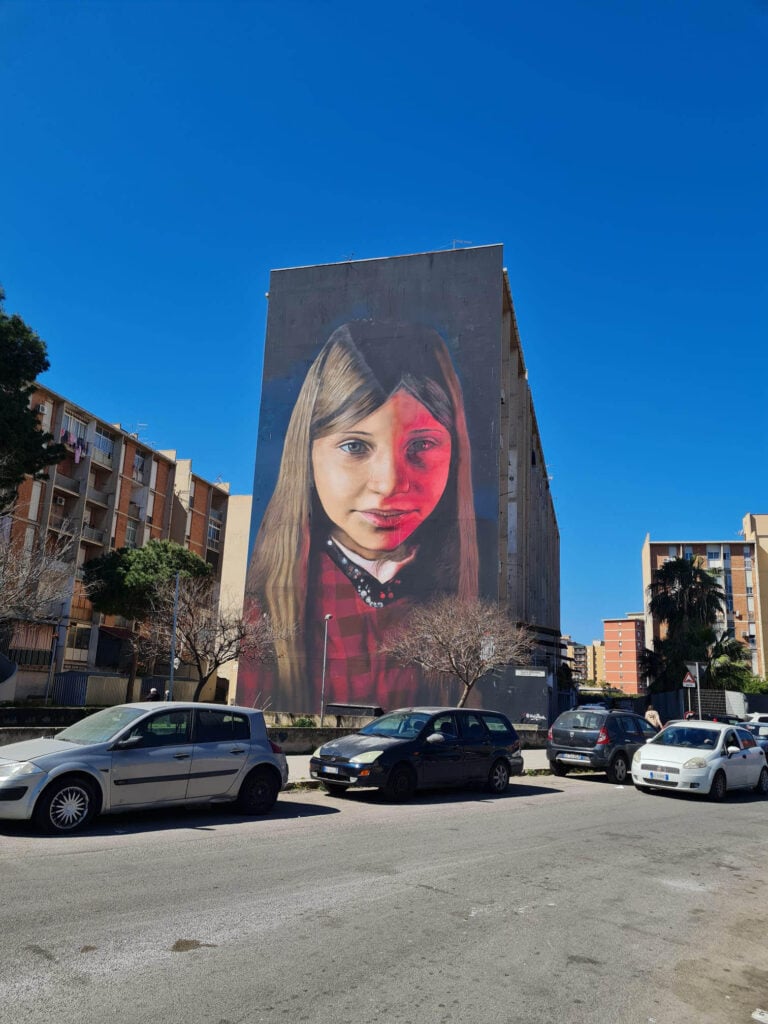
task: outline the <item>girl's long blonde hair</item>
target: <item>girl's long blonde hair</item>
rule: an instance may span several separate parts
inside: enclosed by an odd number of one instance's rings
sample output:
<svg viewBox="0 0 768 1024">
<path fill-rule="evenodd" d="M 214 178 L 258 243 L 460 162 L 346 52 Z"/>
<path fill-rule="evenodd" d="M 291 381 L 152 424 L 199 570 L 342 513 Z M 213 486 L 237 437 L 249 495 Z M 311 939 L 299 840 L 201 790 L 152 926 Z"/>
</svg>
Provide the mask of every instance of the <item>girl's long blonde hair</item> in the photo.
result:
<svg viewBox="0 0 768 1024">
<path fill-rule="evenodd" d="M 311 464 L 312 441 L 335 431 L 346 430 L 381 407 L 395 391 L 407 390 L 451 433 L 452 452 L 449 476 L 443 497 L 429 519 L 413 534 L 419 545 L 420 576 L 425 593 L 455 593 L 465 599 L 478 594 L 478 554 L 472 486 L 470 450 L 461 388 L 444 342 L 434 329 L 419 325 L 358 319 L 343 325 L 333 332 L 308 371 L 290 418 L 276 486 L 257 535 L 248 576 L 247 594 L 270 618 L 281 639 L 276 642 L 277 670 L 280 692 L 293 699 L 308 698 L 313 689 L 305 660 L 305 626 L 310 552 L 316 536 L 325 542 L 330 525 L 314 493 Z"/>
</svg>

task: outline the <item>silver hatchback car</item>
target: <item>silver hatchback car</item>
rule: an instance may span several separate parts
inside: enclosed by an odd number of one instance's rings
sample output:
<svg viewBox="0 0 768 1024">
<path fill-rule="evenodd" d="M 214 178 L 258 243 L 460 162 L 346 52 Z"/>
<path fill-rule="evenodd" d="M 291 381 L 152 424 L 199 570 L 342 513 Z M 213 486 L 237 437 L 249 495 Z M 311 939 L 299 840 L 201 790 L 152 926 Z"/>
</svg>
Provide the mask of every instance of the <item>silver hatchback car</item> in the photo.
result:
<svg viewBox="0 0 768 1024">
<path fill-rule="evenodd" d="M 269 740 L 262 712 L 244 707 L 175 702 L 121 704 L 92 714 L 50 739 L 38 739 L 0 746 L 0 819 L 32 820 L 40 830 L 50 833 L 70 833 L 86 825 L 96 814 L 206 802 L 236 802 L 245 814 L 264 814 L 270 810 L 288 779 L 288 763 L 280 748 Z"/>
</svg>

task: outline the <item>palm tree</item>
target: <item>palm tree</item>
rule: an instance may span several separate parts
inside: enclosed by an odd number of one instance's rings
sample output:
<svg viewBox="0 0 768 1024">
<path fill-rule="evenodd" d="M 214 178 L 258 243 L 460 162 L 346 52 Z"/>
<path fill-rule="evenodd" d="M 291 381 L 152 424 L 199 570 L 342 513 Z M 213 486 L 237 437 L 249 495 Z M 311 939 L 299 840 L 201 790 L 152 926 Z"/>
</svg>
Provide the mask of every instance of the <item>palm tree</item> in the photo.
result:
<svg viewBox="0 0 768 1024">
<path fill-rule="evenodd" d="M 751 666 L 751 651 L 730 633 L 726 631 L 716 642 L 711 649 L 708 668 L 708 677 L 712 685 L 717 688 L 743 690 L 745 686 L 752 677 Z"/>
<path fill-rule="evenodd" d="M 715 572 L 704 568 L 702 559 L 698 557 L 692 559 L 683 557 L 671 559 L 654 571 L 648 590 L 650 613 L 658 620 L 666 624 L 668 636 L 686 634 L 692 626 L 712 626 L 725 607 L 725 593 L 719 582 Z"/>
</svg>

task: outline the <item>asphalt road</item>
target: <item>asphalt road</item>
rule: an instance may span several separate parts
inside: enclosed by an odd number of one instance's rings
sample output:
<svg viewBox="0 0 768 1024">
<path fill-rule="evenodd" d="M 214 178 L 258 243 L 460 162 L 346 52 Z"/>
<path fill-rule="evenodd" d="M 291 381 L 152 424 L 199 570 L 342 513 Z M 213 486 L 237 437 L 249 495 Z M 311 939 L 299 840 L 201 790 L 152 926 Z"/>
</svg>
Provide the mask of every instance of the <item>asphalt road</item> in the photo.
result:
<svg viewBox="0 0 768 1024">
<path fill-rule="evenodd" d="M 755 1008 L 768 1009 L 768 952 L 765 941 L 767 802 L 750 794 L 735 795 L 720 807 L 692 798 L 643 795 L 595 777 L 532 777 L 514 780 L 504 798 L 468 793 L 422 795 L 408 805 L 391 806 L 363 793 L 339 800 L 314 791 L 284 794 L 273 817 L 249 820 L 225 811 L 137 815 L 99 820 L 88 834 L 45 839 L 18 825 L 0 824 L 1 909 L 0 1018 L 4 1024 L 75 1021 L 79 1024 L 239 1024 L 308 1022 L 314 1024 L 566 1023 L 571 1024 L 748 1024 Z"/>
</svg>

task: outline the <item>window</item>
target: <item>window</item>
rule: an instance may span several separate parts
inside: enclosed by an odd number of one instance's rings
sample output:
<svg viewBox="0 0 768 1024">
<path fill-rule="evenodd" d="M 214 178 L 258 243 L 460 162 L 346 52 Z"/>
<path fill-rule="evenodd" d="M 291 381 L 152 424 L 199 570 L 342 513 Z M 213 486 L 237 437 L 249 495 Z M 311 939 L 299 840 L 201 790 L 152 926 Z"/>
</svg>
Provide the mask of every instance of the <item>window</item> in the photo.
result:
<svg viewBox="0 0 768 1024">
<path fill-rule="evenodd" d="M 689 560 L 693 559 L 693 549 L 691 545 L 684 545 L 684 557 Z"/>
<path fill-rule="evenodd" d="M 195 741 L 200 743 L 207 742 L 217 742 L 246 741 L 250 739 L 250 732 L 247 716 L 226 711 L 215 711 L 201 708 L 197 713 L 197 720 L 195 732 Z"/>
<path fill-rule="evenodd" d="M 108 459 L 112 458 L 114 451 L 114 441 L 111 436 L 106 433 L 98 424 L 95 429 L 94 441 L 93 442 L 94 449 L 99 450 Z"/>
<path fill-rule="evenodd" d="M 130 737 L 140 737 L 140 741 L 137 746 L 146 747 L 177 745 L 188 743 L 190 738 L 190 724 L 191 712 L 174 710 L 160 713 L 147 720 L 142 721 L 129 733 Z"/>
<path fill-rule="evenodd" d="M 720 551 L 713 549 L 707 549 L 707 560 L 720 560 Z"/>
<path fill-rule="evenodd" d="M 482 742 L 488 739 L 487 732 L 483 723 L 479 716 L 473 713 L 468 713 L 460 716 L 460 726 L 463 739 L 470 742 Z"/>
<path fill-rule="evenodd" d="M 84 441 L 86 436 L 87 424 L 78 418 L 72 412 L 65 412 L 62 421 L 62 438 L 66 435 L 70 435 L 69 443 L 74 444 L 77 440 Z"/>
<path fill-rule="evenodd" d="M 482 717 L 493 738 L 505 742 L 507 737 L 513 738 L 516 735 L 509 721 L 499 714 L 485 714 Z"/>
<path fill-rule="evenodd" d="M 432 724 L 431 732 L 445 734 L 447 738 L 457 739 L 457 728 L 453 714 L 445 714 L 437 717 Z"/>
<path fill-rule="evenodd" d="M 125 547 L 136 548 L 136 543 L 138 522 L 132 519 L 128 519 L 126 525 Z"/>
<path fill-rule="evenodd" d="M 143 481 L 145 469 L 145 455 L 138 451 L 134 453 L 133 466 L 133 479 L 136 481 Z"/>
</svg>

